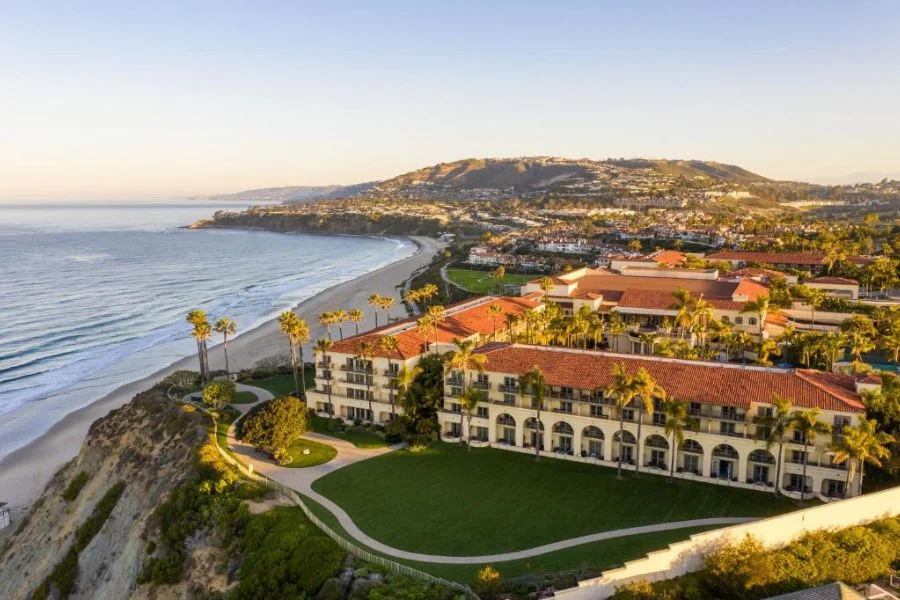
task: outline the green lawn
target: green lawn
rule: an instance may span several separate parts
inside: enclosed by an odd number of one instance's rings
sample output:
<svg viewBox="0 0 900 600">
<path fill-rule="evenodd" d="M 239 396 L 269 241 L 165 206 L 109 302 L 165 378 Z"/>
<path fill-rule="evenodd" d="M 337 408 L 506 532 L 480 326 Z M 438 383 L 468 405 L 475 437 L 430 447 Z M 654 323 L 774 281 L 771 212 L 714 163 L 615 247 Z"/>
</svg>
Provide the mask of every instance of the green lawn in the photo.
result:
<svg viewBox="0 0 900 600">
<path fill-rule="evenodd" d="M 468 555 L 513 551 L 583 535 L 627 527 L 708 517 L 752 517 L 783 513 L 798 508 L 793 501 L 759 492 L 681 480 L 671 483 L 663 476 L 644 474 L 617 480 L 615 469 L 543 457 L 538 463 L 529 455 L 495 449 L 475 449 L 469 453 L 455 445 L 435 444 L 420 453 L 400 451 L 363 461 L 331 473 L 313 484 L 314 489 L 343 506 L 360 528 L 379 541 L 406 550 L 433 554 Z"/>
<path fill-rule="evenodd" d="M 250 380 L 243 381 L 245 384 L 262 388 L 270 392 L 276 397 L 291 395 L 294 393 L 294 387 L 293 376 L 289 374 L 262 379 Z M 314 388 L 314 369 L 308 367 L 305 373 L 307 389 Z"/>
<path fill-rule="evenodd" d="M 375 448 L 384 447 L 388 445 L 384 438 L 361 428 L 352 427 L 343 431 L 330 431 L 327 426 L 328 420 L 320 416 L 314 415 L 311 420 L 311 428 L 314 432 L 350 442 L 355 446 L 359 448 Z"/>
<path fill-rule="evenodd" d="M 311 440 L 305 439 L 299 439 L 287 449 L 292 458 L 291 462 L 285 466 L 293 468 L 302 468 L 319 465 L 328 462 L 334 458 L 337 453 L 336 449 L 328 445 Z M 304 454 L 304 450 L 309 450 L 309 454 Z"/>
<path fill-rule="evenodd" d="M 237 418 L 241 414 L 238 410 L 226 406 L 220 413 L 219 417 L 216 422 L 216 436 L 218 445 L 230 455 L 234 457 L 234 453 L 230 449 L 227 442 L 227 433 L 230 426 Z"/>
<path fill-rule="evenodd" d="M 537 277 L 535 275 L 513 274 L 506 274 L 504 278 L 499 282 L 491 278 L 492 272 L 464 269 L 447 269 L 447 275 L 450 280 L 460 286 L 474 293 L 483 294 L 496 293 L 500 291 L 500 284 L 521 285 Z"/>
<path fill-rule="evenodd" d="M 241 391 L 236 393 L 235 397 L 231 404 L 250 404 L 255 402 L 259 399 L 253 392 L 245 391 Z"/>
<path fill-rule="evenodd" d="M 649 552 L 665 548 L 669 544 L 687 539 L 693 534 L 709 530 L 715 527 L 701 527 L 649 534 L 645 534 L 586 544 L 526 559 L 491 563 L 506 578 L 537 574 L 546 574 L 577 569 L 603 570 L 617 567 L 630 560 L 641 558 Z M 395 558 L 376 551 L 354 540 L 327 509 L 309 497 L 303 496 L 304 502 L 317 517 L 342 536 L 369 552 L 448 580 L 470 585 L 475 575 L 484 565 L 480 564 L 467 564 L 461 565 L 419 562 Z"/>
</svg>

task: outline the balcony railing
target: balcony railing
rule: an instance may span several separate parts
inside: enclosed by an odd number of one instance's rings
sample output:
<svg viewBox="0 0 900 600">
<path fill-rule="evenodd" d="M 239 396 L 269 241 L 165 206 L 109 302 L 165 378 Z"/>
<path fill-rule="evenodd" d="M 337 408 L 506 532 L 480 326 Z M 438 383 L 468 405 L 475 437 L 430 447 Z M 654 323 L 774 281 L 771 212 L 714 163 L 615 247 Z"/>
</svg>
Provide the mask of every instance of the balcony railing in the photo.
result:
<svg viewBox="0 0 900 600">
<path fill-rule="evenodd" d="M 501 392 L 506 393 L 516 393 L 516 394 L 520 393 L 520 386 L 516 385 L 499 384 L 497 389 Z"/>
<path fill-rule="evenodd" d="M 473 382 L 472 387 L 476 389 L 483 390 L 488 390 L 492 388 L 490 382 L 482 381 L 477 381 L 477 380 Z"/>
<path fill-rule="evenodd" d="M 373 373 L 373 369 L 371 367 L 367 367 L 352 365 L 347 365 L 345 364 L 340 366 L 340 370 L 344 371 L 371 375 Z"/>
</svg>

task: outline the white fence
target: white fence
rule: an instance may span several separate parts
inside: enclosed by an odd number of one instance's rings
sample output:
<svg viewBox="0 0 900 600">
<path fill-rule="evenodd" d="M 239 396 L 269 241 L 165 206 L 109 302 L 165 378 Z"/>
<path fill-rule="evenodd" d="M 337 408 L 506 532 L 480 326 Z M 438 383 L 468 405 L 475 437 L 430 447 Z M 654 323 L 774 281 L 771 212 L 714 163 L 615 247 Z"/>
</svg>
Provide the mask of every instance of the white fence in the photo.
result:
<svg viewBox="0 0 900 600">
<path fill-rule="evenodd" d="M 317 517 L 309 508 L 296 491 L 276 481 L 249 470 L 241 463 L 226 452 L 218 443 L 217 436 L 213 434 L 212 439 L 220 455 L 230 464 L 236 468 L 246 477 L 277 491 L 301 509 L 309 520 L 343 549 L 369 563 L 381 566 L 394 573 L 436 584 L 440 584 L 457 592 L 472 600 L 481 600 L 470 587 L 440 578 L 408 566 L 374 554 L 359 547 L 345 539 Z M 205 408 L 194 403 L 187 403 L 213 417 L 214 424 L 213 429 L 215 431 L 216 419 Z"/>
<path fill-rule="evenodd" d="M 806 532 L 823 529 L 850 527 L 888 517 L 900 515 L 900 486 L 886 490 L 814 507 L 766 519 L 692 535 L 689 540 L 672 544 L 666 549 L 649 553 L 646 558 L 628 562 L 622 567 L 604 572 L 602 576 L 582 581 L 575 587 L 556 592 L 555 597 L 565 600 L 602 600 L 612 595 L 617 587 L 638 580 L 657 581 L 677 577 L 701 568 L 706 555 L 726 543 L 739 541 L 749 534 L 768 547 L 775 547 L 789 542 Z"/>
</svg>

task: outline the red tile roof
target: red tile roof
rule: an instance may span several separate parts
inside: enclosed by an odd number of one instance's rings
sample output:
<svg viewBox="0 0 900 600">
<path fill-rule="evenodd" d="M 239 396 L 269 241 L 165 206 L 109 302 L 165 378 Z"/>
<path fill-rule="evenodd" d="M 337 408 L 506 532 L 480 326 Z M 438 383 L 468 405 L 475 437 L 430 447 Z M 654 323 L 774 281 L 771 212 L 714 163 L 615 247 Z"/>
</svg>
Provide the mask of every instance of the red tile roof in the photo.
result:
<svg viewBox="0 0 900 600">
<path fill-rule="evenodd" d="M 499 305 L 503 311 L 496 317 L 497 331 L 503 331 L 506 314 L 522 314 L 525 310 L 535 308 L 542 303 L 536 300 L 522 297 L 495 297 L 485 296 L 446 307 L 447 318 L 438 324 L 437 339 L 443 343 L 450 343 L 454 338 L 465 339 L 477 334 L 488 335 L 493 334 L 494 318 L 486 311 L 490 305 Z M 435 335 L 432 329 L 422 333 L 416 323 L 417 319 L 409 318 L 333 343 L 331 352 L 351 354 L 358 353 L 360 342 L 367 341 L 374 343 L 374 356 L 397 359 L 408 359 L 427 352 L 428 344 L 435 342 Z M 380 347 L 379 340 L 386 336 L 392 336 L 398 341 L 398 351 L 387 352 Z"/>
<path fill-rule="evenodd" d="M 806 283 L 834 284 L 849 285 L 858 285 L 858 281 L 853 279 L 838 277 L 826 276 L 822 276 L 807 280 Z"/>
<path fill-rule="evenodd" d="M 611 371 L 615 363 L 624 363 L 631 374 L 643 367 L 672 397 L 695 402 L 748 408 L 753 403 L 769 403 L 774 392 L 791 398 L 796 407 L 855 413 L 864 412 L 864 406 L 856 393 L 853 377 L 810 370 L 782 369 L 621 354 L 560 348 L 505 344 L 492 344 L 478 350 L 487 357 L 485 371 L 519 375 L 539 366 L 548 384 L 583 389 L 603 389 L 612 381 Z"/>
<path fill-rule="evenodd" d="M 649 255 L 649 258 L 656 262 L 672 266 L 681 264 L 687 259 L 686 255 L 680 252 L 669 250 L 663 250 Z"/>
<path fill-rule="evenodd" d="M 731 278 L 738 277 L 746 277 L 750 278 L 757 277 L 780 278 L 785 278 L 785 273 L 777 270 L 757 267 L 746 267 L 726 273 L 725 277 Z"/>
</svg>

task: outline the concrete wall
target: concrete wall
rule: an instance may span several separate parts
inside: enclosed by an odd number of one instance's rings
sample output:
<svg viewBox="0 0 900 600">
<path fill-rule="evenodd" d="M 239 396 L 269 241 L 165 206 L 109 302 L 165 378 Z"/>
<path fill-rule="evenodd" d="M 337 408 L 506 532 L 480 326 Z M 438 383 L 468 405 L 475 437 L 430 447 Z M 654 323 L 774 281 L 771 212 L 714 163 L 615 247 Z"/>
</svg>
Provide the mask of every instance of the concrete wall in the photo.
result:
<svg viewBox="0 0 900 600">
<path fill-rule="evenodd" d="M 702 568 L 704 556 L 728 542 L 738 542 L 749 533 L 769 547 L 776 547 L 789 542 L 806 532 L 829 528 L 841 528 L 862 524 L 887 517 L 900 515 L 900 486 L 891 489 L 757 521 L 693 535 L 689 540 L 673 544 L 666 549 L 648 554 L 647 558 L 628 562 L 623 567 L 605 572 L 600 577 L 579 582 L 578 587 L 558 591 L 554 597 L 565 600 L 602 600 L 612 595 L 617 587 L 636 580 L 656 581 L 673 578 Z"/>
</svg>

